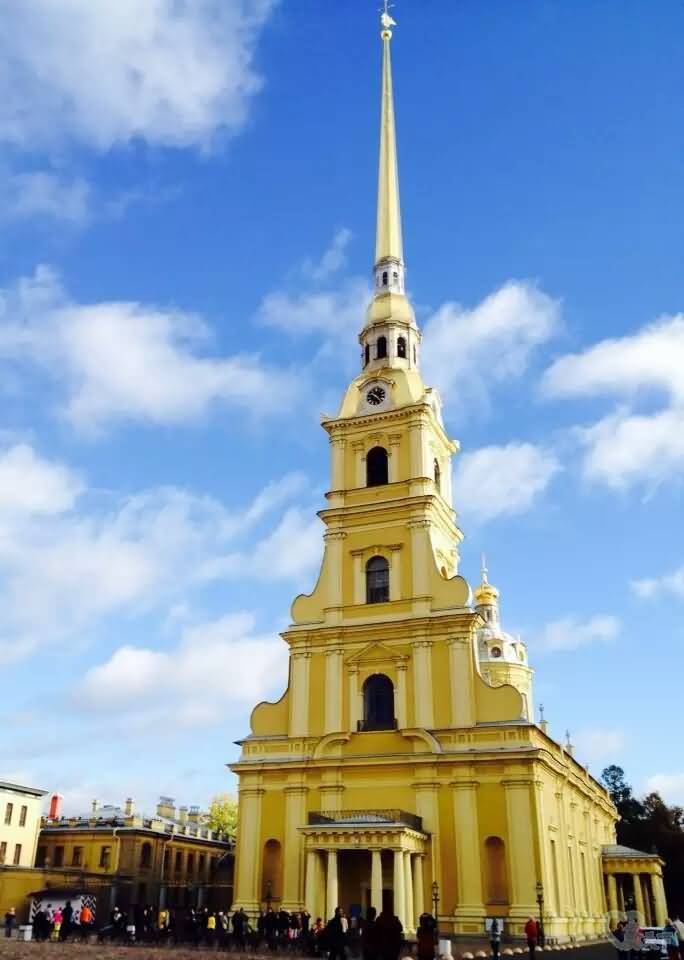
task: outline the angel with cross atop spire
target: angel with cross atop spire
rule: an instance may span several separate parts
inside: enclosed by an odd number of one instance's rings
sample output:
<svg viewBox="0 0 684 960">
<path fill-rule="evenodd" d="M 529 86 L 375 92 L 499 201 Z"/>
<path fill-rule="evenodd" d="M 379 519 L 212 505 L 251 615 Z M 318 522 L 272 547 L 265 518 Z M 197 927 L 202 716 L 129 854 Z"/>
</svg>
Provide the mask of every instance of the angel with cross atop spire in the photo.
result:
<svg viewBox="0 0 684 960">
<path fill-rule="evenodd" d="M 389 4 L 389 0 L 384 0 L 384 7 L 381 12 L 381 23 L 384 29 L 388 29 L 392 26 L 397 26 L 396 22 L 389 13 L 389 10 L 393 4 Z"/>
</svg>

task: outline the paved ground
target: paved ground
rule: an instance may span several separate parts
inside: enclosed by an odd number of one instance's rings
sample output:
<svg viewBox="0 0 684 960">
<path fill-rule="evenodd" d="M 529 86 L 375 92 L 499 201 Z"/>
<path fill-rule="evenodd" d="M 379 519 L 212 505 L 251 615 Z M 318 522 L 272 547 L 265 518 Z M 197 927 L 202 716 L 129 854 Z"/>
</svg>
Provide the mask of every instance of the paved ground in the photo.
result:
<svg viewBox="0 0 684 960">
<path fill-rule="evenodd" d="M 0 960 L 97 960 L 131 960 L 131 954 L 139 960 L 163 960 L 167 957 L 171 960 L 202 960 L 217 959 L 217 951 L 188 949 L 184 947 L 154 948 L 149 946 L 115 947 L 104 945 L 95 945 L 44 943 L 23 943 L 2 938 L 0 942 Z M 548 960 L 552 957 L 563 957 L 574 960 L 616 960 L 616 952 L 612 946 L 604 944 L 558 950 L 548 950 L 539 954 L 539 960 L 549 953 Z M 486 950 L 489 957 L 488 946 L 481 943 L 459 944 L 454 949 L 455 959 L 467 952 L 474 954 L 479 950 Z M 263 960 L 261 956 L 221 952 L 220 956 L 231 957 L 235 960 Z M 264 960 L 273 960 L 274 955 L 270 954 Z M 526 949 L 521 960 L 527 960 Z M 278 955 L 284 960 L 288 955 Z M 504 944 L 504 951 L 510 949 Z"/>
</svg>

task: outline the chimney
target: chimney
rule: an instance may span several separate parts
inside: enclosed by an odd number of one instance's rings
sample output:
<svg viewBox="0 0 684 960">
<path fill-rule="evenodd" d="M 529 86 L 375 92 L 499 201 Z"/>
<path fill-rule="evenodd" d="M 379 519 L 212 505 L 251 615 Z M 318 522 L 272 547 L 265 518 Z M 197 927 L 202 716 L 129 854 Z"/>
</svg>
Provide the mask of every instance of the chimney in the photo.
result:
<svg viewBox="0 0 684 960">
<path fill-rule="evenodd" d="M 134 800 L 130 797 L 126 799 L 124 808 L 126 817 L 132 817 L 134 810 Z"/>
<path fill-rule="evenodd" d="M 55 792 L 50 798 L 48 816 L 49 819 L 57 819 L 61 816 L 63 800 L 63 796 Z"/>
<path fill-rule="evenodd" d="M 175 807 L 175 799 L 168 797 L 160 796 L 157 806 L 157 816 L 167 819 L 175 819 L 176 814 Z"/>
<path fill-rule="evenodd" d="M 178 813 L 178 819 L 181 825 L 184 826 L 188 823 L 188 810 L 187 806 L 180 806 Z"/>
<path fill-rule="evenodd" d="M 91 806 L 92 810 L 92 813 L 96 813 L 98 809 L 98 802 L 95 798 L 92 802 Z"/>
<path fill-rule="evenodd" d="M 200 808 L 197 806 L 192 806 L 189 808 L 188 819 L 192 824 L 199 824 L 200 818 Z"/>
</svg>

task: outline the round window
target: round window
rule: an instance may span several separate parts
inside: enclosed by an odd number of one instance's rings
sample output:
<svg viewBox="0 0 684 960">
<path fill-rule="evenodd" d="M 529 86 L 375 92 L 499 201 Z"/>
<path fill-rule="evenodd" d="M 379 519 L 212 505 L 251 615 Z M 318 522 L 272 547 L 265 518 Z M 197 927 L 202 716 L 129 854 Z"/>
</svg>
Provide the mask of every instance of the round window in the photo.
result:
<svg viewBox="0 0 684 960">
<path fill-rule="evenodd" d="M 502 655 L 502 651 L 500 647 L 496 646 L 492 647 L 490 652 L 492 657 L 496 658 L 500 658 Z"/>
</svg>

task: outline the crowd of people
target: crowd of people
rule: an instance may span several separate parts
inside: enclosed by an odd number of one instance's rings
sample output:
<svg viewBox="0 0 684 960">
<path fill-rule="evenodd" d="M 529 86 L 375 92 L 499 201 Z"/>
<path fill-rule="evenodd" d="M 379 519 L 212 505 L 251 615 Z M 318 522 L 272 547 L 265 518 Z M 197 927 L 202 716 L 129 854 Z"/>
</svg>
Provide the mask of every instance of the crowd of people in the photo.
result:
<svg viewBox="0 0 684 960">
<path fill-rule="evenodd" d="M 231 913 L 203 908 L 156 908 L 150 905 L 136 905 L 128 912 L 116 906 L 105 921 L 97 925 L 91 908 L 86 903 L 76 910 L 68 900 L 64 906 L 41 905 L 33 914 L 32 934 L 35 941 L 83 941 L 96 931 L 98 940 L 126 944 L 140 943 L 162 945 L 190 944 L 196 947 L 243 952 L 264 949 L 272 953 L 290 953 L 333 960 L 346 960 L 346 956 L 362 954 L 363 960 L 398 960 L 404 943 L 404 932 L 400 921 L 389 909 L 378 914 L 374 908 L 369 908 L 364 917 L 356 913 L 348 917 L 340 906 L 326 923 L 321 917 L 313 919 L 308 911 L 263 910 L 253 925 L 245 911 L 239 907 Z M 434 960 L 436 925 L 432 916 L 426 913 L 421 916 L 417 930 L 418 960 Z M 10 936 L 16 917 L 13 909 L 5 916 L 5 933 Z"/>
</svg>

